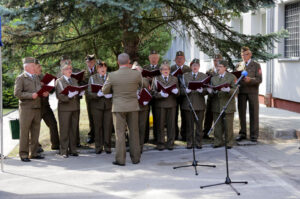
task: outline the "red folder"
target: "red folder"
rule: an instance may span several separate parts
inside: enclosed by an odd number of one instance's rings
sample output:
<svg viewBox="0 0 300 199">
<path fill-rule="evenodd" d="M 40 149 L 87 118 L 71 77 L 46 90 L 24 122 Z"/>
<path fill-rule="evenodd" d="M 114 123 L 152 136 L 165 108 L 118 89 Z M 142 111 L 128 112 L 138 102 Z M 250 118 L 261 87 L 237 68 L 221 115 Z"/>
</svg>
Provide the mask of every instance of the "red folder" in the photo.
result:
<svg viewBox="0 0 300 199">
<path fill-rule="evenodd" d="M 240 78 L 240 77 L 242 73 L 242 71 L 234 71 L 236 72 L 231 72 L 232 74 L 236 76 L 237 79 Z"/>
<path fill-rule="evenodd" d="M 140 91 L 139 96 L 140 97 L 138 101 L 139 101 L 139 104 L 144 106 L 143 102 L 147 102 L 145 101 L 149 102 L 152 98 L 152 95 L 150 93 L 147 89 L 144 88 Z"/>
<path fill-rule="evenodd" d="M 41 81 L 42 82 L 46 85 L 50 83 L 54 78 L 54 80 L 58 79 L 54 76 L 48 73 L 47 72 Z"/>
<path fill-rule="evenodd" d="M 76 73 L 72 73 L 71 76 L 72 77 L 78 80 L 78 82 L 81 82 L 83 79 L 85 71 L 83 71 Z"/>
<path fill-rule="evenodd" d="M 161 90 L 165 93 L 171 94 L 172 90 L 176 88 L 177 88 L 176 84 L 170 85 L 172 86 L 166 86 L 168 87 L 163 86 L 158 80 L 157 83 L 157 88 L 159 93 Z"/>
<path fill-rule="evenodd" d="M 177 77 L 178 75 L 182 75 L 183 73 L 180 67 L 178 68 L 173 72 L 172 73 L 173 76 Z"/>
<path fill-rule="evenodd" d="M 99 84 L 91 84 L 91 89 L 93 93 L 98 93 L 98 91 L 102 89 L 103 85 Z"/>
<path fill-rule="evenodd" d="M 216 91 L 220 91 L 222 87 L 223 88 L 230 87 L 232 86 L 228 83 L 223 83 L 225 84 L 221 84 L 216 86 L 209 85 L 205 85 L 210 88 L 211 88 Z"/>
<path fill-rule="evenodd" d="M 69 91 L 73 92 L 78 91 L 79 94 L 80 92 L 87 89 L 88 85 L 78 86 L 69 86 L 71 85 L 67 86 L 62 92 L 61 90 L 61 94 L 68 95 Z"/>
<path fill-rule="evenodd" d="M 161 70 L 155 70 L 151 71 L 144 69 L 143 68 L 142 75 L 144 77 L 152 77 L 157 76 L 161 74 L 160 71 Z"/>
<path fill-rule="evenodd" d="M 195 90 L 205 87 L 205 85 L 209 83 L 211 78 L 211 76 L 209 76 L 207 77 L 201 81 L 190 81 L 188 85 L 188 88 L 192 90 Z"/>
<path fill-rule="evenodd" d="M 43 87 L 37 92 L 38 96 L 43 97 L 43 93 L 45 92 L 49 92 L 55 87 L 53 86 L 43 85 L 45 86 L 41 86 Z"/>
</svg>

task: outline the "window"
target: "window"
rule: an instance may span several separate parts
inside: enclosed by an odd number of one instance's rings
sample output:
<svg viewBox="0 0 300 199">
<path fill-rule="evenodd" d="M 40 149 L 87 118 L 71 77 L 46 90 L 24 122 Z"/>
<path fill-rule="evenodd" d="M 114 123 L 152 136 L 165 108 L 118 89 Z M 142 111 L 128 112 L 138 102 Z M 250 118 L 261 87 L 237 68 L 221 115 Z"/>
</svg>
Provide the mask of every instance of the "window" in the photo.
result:
<svg viewBox="0 0 300 199">
<path fill-rule="evenodd" d="M 299 2 L 291 4 L 287 4 L 285 7 L 285 29 L 289 31 L 289 35 L 286 39 L 285 37 L 284 48 L 284 55 L 286 58 L 295 57 L 300 57 L 300 43 L 300 25 L 299 27 L 300 19 L 299 21 L 300 13 L 300 2 Z"/>
</svg>

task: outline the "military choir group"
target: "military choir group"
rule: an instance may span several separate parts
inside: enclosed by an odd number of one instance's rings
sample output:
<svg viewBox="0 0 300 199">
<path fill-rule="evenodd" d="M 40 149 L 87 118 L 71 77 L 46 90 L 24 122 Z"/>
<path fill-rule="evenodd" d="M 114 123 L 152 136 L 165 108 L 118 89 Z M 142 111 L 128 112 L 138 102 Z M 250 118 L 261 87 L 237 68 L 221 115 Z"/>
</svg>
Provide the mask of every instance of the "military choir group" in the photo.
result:
<svg viewBox="0 0 300 199">
<path fill-rule="evenodd" d="M 60 155 L 65 158 L 72 156 L 78 156 L 77 147 L 80 147 L 79 125 L 80 111 L 80 100 L 85 95 L 90 129 L 87 142 L 91 143 L 95 142 L 95 153 L 100 154 L 104 151 L 110 155 L 112 146 L 112 133 L 114 129 L 116 139 L 115 148 L 115 165 L 124 166 L 126 161 L 126 131 L 128 135 L 130 157 L 133 164 L 139 163 L 144 143 L 149 141 L 149 114 L 151 109 L 153 117 L 153 136 L 157 150 L 173 150 L 175 140 L 180 138 L 186 142 L 186 148 L 190 150 L 193 146 L 198 149 L 202 149 L 202 139 L 208 137 L 207 133 L 236 88 L 236 76 L 228 70 L 228 62 L 219 54 L 214 56 L 214 66 L 205 74 L 200 71 L 200 59 L 193 59 L 188 67 L 186 63 L 184 52 L 178 51 L 175 57 L 175 65 L 171 65 L 165 60 L 159 65 L 160 55 L 154 50 L 150 52 L 149 59 L 150 64 L 143 67 L 133 64 L 127 54 L 123 53 L 118 56 L 119 70 L 108 73 L 106 63 L 98 59 L 93 55 L 87 55 L 85 59 L 87 67 L 84 78 L 80 81 L 72 76 L 77 70 L 73 68 L 71 60 L 66 57 L 62 57 L 60 63 L 61 74 L 55 82 L 55 90 L 58 101 L 58 126 L 49 102 L 49 92 L 37 93 L 44 85 L 41 65 L 38 60 L 32 57 L 27 57 L 23 59 L 24 72 L 16 78 L 14 94 L 19 100 L 20 139 L 19 154 L 22 161 L 28 162 L 32 159 L 43 159 L 41 146 L 39 142 L 39 136 L 41 120 L 42 118 L 50 130 L 51 149 L 59 151 Z M 236 141 L 246 140 L 246 112 L 247 102 L 249 102 L 250 120 L 250 140 L 256 142 L 259 134 L 258 123 L 258 89 L 262 79 L 261 66 L 251 58 L 252 54 L 248 47 L 244 47 L 240 50 L 243 61 L 236 66 L 235 70 L 240 71 L 246 70 L 250 74 L 241 81 L 237 97 L 240 122 L 240 131 Z M 213 148 L 224 146 L 224 130 L 228 137 L 226 145 L 229 149 L 234 145 L 233 130 L 234 113 L 236 109 L 235 97 L 230 103 L 225 113 L 225 120 L 217 123 L 214 130 Z M 200 82 L 205 80 L 211 77 L 207 85 L 192 89 L 188 86 L 190 82 Z M 151 94 L 152 99 L 139 104 L 141 89 Z M 66 88 L 70 86 L 82 86 L 88 84 L 87 90 L 69 90 L 65 93 Z M 154 76 L 143 76 L 143 70 L 161 72 Z M 179 132 L 178 115 L 180 111 L 181 117 L 181 128 Z M 198 118 L 197 122 L 190 106 L 191 104 Z M 99 89 L 94 91 L 93 85 L 102 85 Z M 213 89 L 220 85 L 227 85 L 217 89 Z"/>
</svg>

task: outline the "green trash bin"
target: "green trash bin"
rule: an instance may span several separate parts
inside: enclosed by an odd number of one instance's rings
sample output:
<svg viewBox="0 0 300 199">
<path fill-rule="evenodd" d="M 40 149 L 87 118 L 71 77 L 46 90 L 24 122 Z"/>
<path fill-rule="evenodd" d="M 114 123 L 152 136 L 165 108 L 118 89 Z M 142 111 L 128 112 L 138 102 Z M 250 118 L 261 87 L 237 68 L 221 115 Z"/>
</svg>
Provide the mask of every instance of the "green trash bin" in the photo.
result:
<svg viewBox="0 0 300 199">
<path fill-rule="evenodd" d="M 19 119 L 14 119 L 16 120 L 10 120 L 10 126 L 12 137 L 12 139 L 19 139 L 20 135 L 20 128 Z"/>
</svg>

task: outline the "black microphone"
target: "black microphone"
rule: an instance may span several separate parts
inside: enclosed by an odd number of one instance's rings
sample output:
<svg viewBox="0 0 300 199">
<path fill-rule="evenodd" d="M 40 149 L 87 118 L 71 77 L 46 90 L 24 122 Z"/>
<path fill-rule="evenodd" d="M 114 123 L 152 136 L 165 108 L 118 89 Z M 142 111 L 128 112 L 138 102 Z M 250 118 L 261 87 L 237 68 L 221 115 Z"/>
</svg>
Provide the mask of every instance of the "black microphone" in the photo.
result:
<svg viewBox="0 0 300 199">
<path fill-rule="evenodd" d="M 240 77 L 235 84 L 235 86 L 238 85 L 241 80 L 248 75 L 248 73 L 245 69 L 244 72 L 243 70 Z"/>
</svg>

